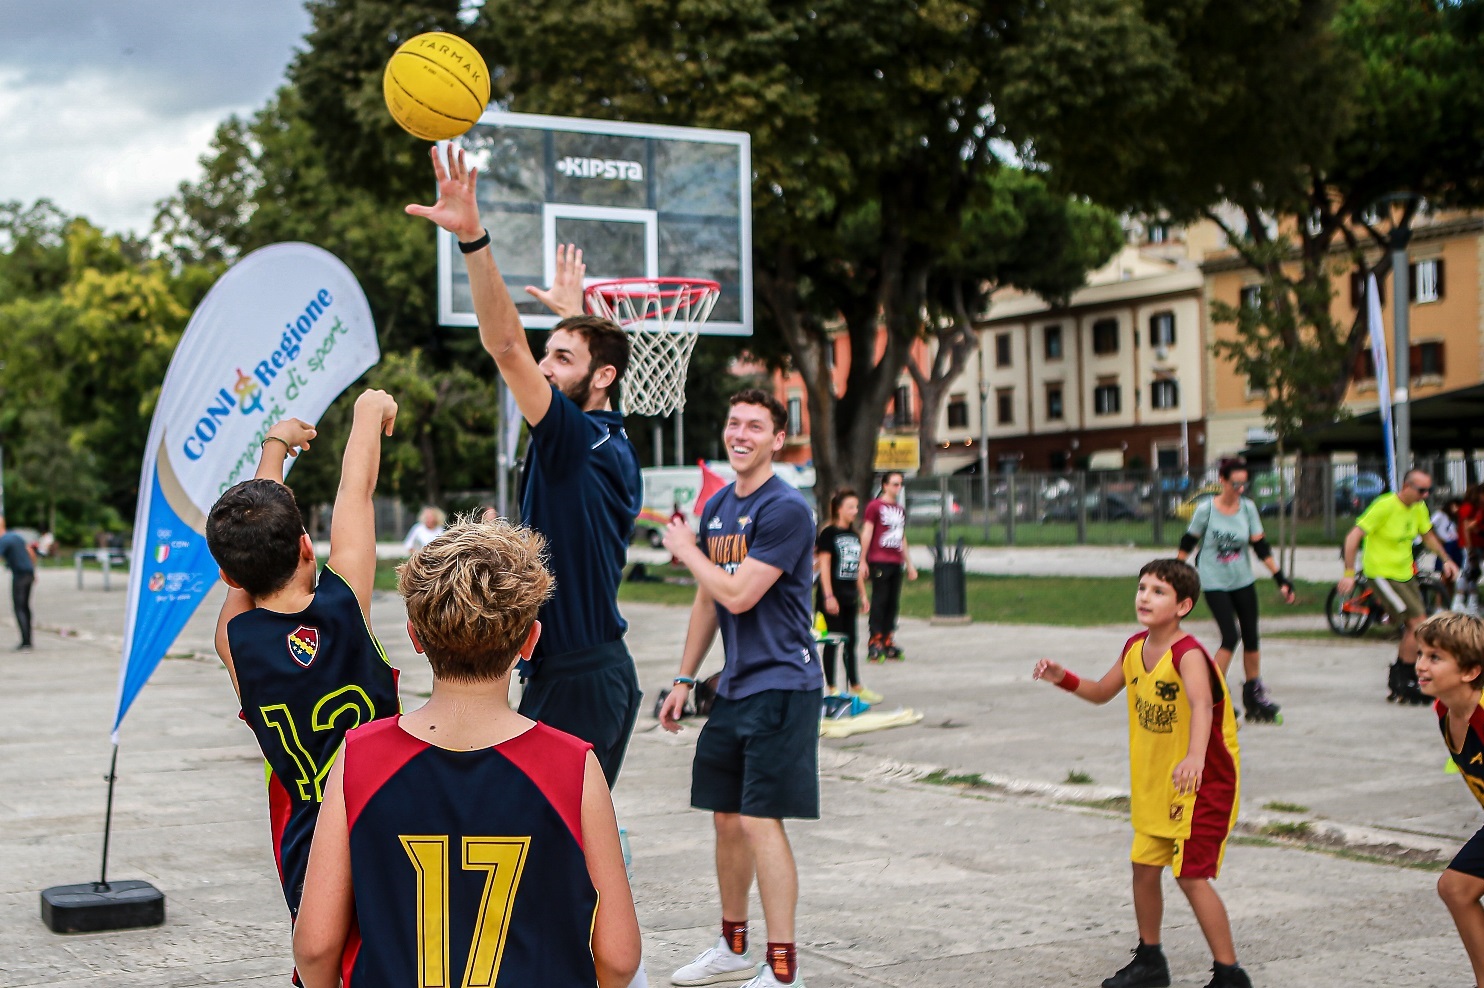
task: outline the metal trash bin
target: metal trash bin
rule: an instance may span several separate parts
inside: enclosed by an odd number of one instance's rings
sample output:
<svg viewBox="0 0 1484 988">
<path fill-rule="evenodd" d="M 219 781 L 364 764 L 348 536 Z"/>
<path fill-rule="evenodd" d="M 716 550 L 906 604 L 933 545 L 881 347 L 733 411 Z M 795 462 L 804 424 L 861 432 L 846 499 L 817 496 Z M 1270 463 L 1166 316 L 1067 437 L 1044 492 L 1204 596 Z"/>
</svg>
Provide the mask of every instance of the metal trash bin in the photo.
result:
<svg viewBox="0 0 1484 988">
<path fill-rule="evenodd" d="M 952 552 L 945 551 L 941 536 L 934 548 L 933 578 L 934 582 L 934 606 L 933 623 L 966 623 L 970 621 L 967 605 L 966 570 L 965 563 L 966 551 L 964 539 L 959 539 Z"/>
</svg>

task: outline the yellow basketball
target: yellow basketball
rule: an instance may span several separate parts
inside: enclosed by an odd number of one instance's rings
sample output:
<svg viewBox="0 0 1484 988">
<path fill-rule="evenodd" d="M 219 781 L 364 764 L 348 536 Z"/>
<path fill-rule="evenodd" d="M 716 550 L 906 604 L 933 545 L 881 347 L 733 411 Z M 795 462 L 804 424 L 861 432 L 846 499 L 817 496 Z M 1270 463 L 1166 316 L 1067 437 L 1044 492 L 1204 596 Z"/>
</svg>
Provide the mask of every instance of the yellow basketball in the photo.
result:
<svg viewBox="0 0 1484 988">
<path fill-rule="evenodd" d="M 489 75 L 485 62 L 472 45 L 457 36 L 441 32 L 420 34 L 402 44 L 388 61 L 383 78 L 384 97 L 389 111 L 399 125 L 414 136 L 427 141 L 446 140 L 463 134 L 478 120 L 488 104 L 490 93 Z"/>
</svg>

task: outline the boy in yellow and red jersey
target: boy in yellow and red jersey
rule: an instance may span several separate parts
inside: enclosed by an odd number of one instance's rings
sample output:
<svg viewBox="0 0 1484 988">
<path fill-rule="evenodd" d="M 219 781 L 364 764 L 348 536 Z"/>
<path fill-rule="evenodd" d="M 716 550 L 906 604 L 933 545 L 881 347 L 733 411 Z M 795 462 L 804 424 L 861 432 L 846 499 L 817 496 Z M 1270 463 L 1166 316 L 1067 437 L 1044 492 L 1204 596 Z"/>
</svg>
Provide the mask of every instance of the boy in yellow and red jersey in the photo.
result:
<svg viewBox="0 0 1484 988">
<path fill-rule="evenodd" d="M 1237 962 L 1227 913 L 1211 882 L 1219 873 L 1227 840 L 1238 810 L 1239 762 L 1235 719 L 1223 678 L 1202 646 L 1179 626 L 1200 595 L 1200 578 L 1190 565 L 1175 559 L 1158 559 L 1141 568 L 1135 602 L 1137 618 L 1146 630 L 1128 639 L 1119 659 L 1099 681 L 1084 681 L 1049 658 L 1040 660 L 1032 675 L 1101 705 L 1127 688 L 1130 735 L 1133 896 L 1140 941 L 1132 961 L 1102 983 L 1105 988 L 1164 988 L 1170 984 L 1169 969 L 1159 944 L 1162 909 L 1161 871 L 1168 865 L 1190 903 L 1213 954 L 1213 976 L 1207 988 L 1250 988 L 1251 981 Z"/>
<path fill-rule="evenodd" d="M 1418 646 L 1416 665 L 1418 686 L 1422 693 L 1433 698 L 1444 740 L 1453 761 L 1477 800 L 1484 806 L 1484 705 L 1484 620 L 1462 613 L 1442 612 L 1422 622 L 1414 631 Z M 1475 973 L 1476 985 L 1484 982 L 1484 840 L 1484 827 L 1461 848 L 1438 881 L 1438 891 L 1452 916 Z"/>
</svg>

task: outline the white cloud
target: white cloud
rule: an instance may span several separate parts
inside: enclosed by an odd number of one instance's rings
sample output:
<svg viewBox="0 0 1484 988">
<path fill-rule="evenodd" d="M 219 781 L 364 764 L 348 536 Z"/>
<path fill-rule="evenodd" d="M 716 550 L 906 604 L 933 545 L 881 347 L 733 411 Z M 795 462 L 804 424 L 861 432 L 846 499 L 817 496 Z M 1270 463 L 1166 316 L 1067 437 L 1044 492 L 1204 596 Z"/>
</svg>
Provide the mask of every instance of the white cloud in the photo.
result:
<svg viewBox="0 0 1484 988">
<path fill-rule="evenodd" d="M 67 213 L 82 215 L 107 230 L 148 233 L 157 201 L 173 193 L 180 182 L 200 177 L 199 158 L 207 152 L 216 127 L 234 113 L 246 117 L 263 106 L 282 80 L 285 67 L 309 25 L 300 0 L 153 0 L 148 4 L 122 4 L 114 0 L 0 0 L 5 30 L 0 36 L 0 201 L 50 198 Z"/>
<path fill-rule="evenodd" d="M 172 194 L 179 182 L 199 176 L 198 158 L 207 151 L 217 125 L 233 112 L 250 114 L 254 107 L 212 108 L 174 114 L 161 113 L 137 93 L 122 89 L 93 74 L 76 75 L 58 84 L 23 84 L 14 73 L 0 71 L 0 198 L 28 202 L 48 197 L 67 213 L 82 215 L 103 229 L 147 233 L 158 200 Z"/>
</svg>

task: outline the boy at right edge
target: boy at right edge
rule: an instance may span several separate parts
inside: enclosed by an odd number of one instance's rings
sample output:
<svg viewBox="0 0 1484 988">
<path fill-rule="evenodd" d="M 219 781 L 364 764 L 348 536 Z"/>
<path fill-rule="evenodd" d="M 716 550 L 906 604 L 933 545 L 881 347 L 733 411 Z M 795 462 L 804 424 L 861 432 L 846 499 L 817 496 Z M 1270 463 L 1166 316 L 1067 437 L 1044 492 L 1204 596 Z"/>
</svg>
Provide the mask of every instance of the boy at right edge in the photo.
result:
<svg viewBox="0 0 1484 988">
<path fill-rule="evenodd" d="M 1477 800 L 1484 806 L 1484 679 L 1484 620 L 1462 613 L 1441 612 L 1420 623 L 1415 632 L 1417 643 L 1416 674 L 1420 692 L 1431 698 L 1451 760 Z M 1484 828 L 1466 842 L 1440 877 L 1436 889 L 1452 917 L 1469 958 L 1478 985 L 1484 983 L 1484 845 Z"/>
<path fill-rule="evenodd" d="M 1210 882 L 1219 874 L 1226 843 L 1238 811 L 1239 767 L 1236 724 L 1223 678 L 1202 646 L 1179 626 L 1200 595 L 1200 581 L 1195 569 L 1177 559 L 1158 559 L 1141 568 L 1135 600 L 1137 619 L 1147 629 L 1127 640 L 1120 658 L 1099 681 L 1085 681 L 1050 659 L 1040 659 L 1032 674 L 1094 703 L 1103 705 L 1127 687 L 1130 737 L 1133 898 L 1140 941 L 1130 963 L 1102 982 L 1104 988 L 1164 988 L 1172 983 L 1160 943 L 1163 908 L 1161 875 L 1167 865 L 1190 904 L 1213 955 L 1213 977 L 1206 988 L 1252 988 L 1246 972 L 1238 965 L 1226 909 Z"/>
</svg>

